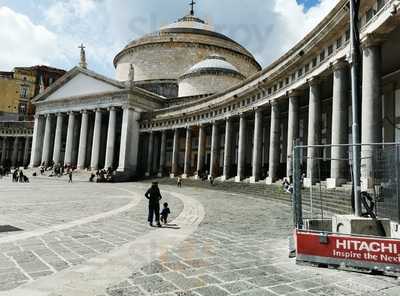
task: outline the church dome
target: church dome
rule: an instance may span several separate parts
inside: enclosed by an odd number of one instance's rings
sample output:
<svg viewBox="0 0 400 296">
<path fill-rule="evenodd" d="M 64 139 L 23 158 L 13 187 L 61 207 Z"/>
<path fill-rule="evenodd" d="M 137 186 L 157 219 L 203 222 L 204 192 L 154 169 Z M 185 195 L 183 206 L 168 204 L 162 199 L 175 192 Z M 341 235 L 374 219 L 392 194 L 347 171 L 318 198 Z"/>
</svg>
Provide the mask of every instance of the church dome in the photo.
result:
<svg viewBox="0 0 400 296">
<path fill-rule="evenodd" d="M 215 71 L 227 72 L 228 73 L 237 74 L 241 76 L 243 76 L 235 66 L 228 62 L 226 60 L 224 57 L 217 55 L 212 55 L 200 62 L 191 67 L 190 69 L 183 74 L 183 76 L 194 75 L 192 74 L 201 73 Z"/>
<path fill-rule="evenodd" d="M 261 67 L 250 52 L 245 48 L 230 38 L 222 34 L 215 31 L 213 27 L 205 21 L 193 15 L 187 15 L 176 22 L 162 27 L 157 31 L 146 35 L 129 43 L 121 52 L 117 54 L 114 60 L 114 64 L 116 68 L 116 76 L 117 80 L 124 81 L 128 80 L 128 75 L 131 64 L 135 70 L 135 82 L 141 82 L 161 84 L 166 83 L 170 85 L 177 82 L 180 76 L 193 66 L 204 60 L 212 54 L 216 54 L 222 57 L 229 63 L 237 69 L 239 73 L 247 77 L 261 70 Z M 157 88 L 152 87 L 152 91 Z"/>
<path fill-rule="evenodd" d="M 227 62 L 225 58 L 218 55 L 212 55 L 207 58 L 194 65 L 179 78 L 179 97 L 197 96 L 207 94 L 213 94 L 227 89 L 239 83 L 246 78 L 241 74 L 235 66 L 228 62 Z"/>
</svg>

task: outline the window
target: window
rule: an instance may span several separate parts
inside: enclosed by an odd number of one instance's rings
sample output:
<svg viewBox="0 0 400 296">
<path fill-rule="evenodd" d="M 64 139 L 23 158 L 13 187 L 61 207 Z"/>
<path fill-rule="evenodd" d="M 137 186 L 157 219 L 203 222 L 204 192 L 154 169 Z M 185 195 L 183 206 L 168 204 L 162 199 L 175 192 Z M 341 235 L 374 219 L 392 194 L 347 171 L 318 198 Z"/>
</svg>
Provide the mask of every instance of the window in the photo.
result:
<svg viewBox="0 0 400 296">
<path fill-rule="evenodd" d="M 280 81 L 279 86 L 279 88 L 282 88 L 283 86 L 283 81 Z"/>
<path fill-rule="evenodd" d="M 28 94 L 28 92 L 29 88 L 25 86 L 21 86 L 20 91 L 20 97 L 23 98 L 27 98 Z"/>
<path fill-rule="evenodd" d="M 342 40 L 341 36 L 338 40 L 337 38 L 336 44 L 336 48 L 339 49 L 342 45 Z"/>
<path fill-rule="evenodd" d="M 296 75 L 294 72 L 292 75 L 292 81 L 295 81 L 296 79 Z"/>
<path fill-rule="evenodd" d="M 268 95 L 271 95 L 272 93 L 272 88 L 268 88 Z"/>
<path fill-rule="evenodd" d="M 302 68 L 298 70 L 298 77 L 300 78 L 303 74 L 303 69 Z"/>
<path fill-rule="evenodd" d="M 366 12 L 366 22 L 370 21 L 374 15 L 375 13 L 374 9 L 372 8 L 370 9 Z"/>
<path fill-rule="evenodd" d="M 317 58 L 314 58 L 312 61 L 312 66 L 313 68 L 317 66 Z"/>
<path fill-rule="evenodd" d="M 24 114 L 25 114 L 27 110 L 27 106 L 26 103 L 20 103 L 19 106 L 19 113 Z"/>
<path fill-rule="evenodd" d="M 377 9 L 378 11 L 383 8 L 383 7 L 385 3 L 385 1 L 383 0 L 378 0 L 377 3 Z"/>
<path fill-rule="evenodd" d="M 328 48 L 328 56 L 332 54 L 333 52 L 333 45 L 330 45 Z"/>
<path fill-rule="evenodd" d="M 285 84 L 288 85 L 289 83 L 289 77 L 287 77 L 285 81 Z"/>
<path fill-rule="evenodd" d="M 350 30 L 347 30 L 346 33 L 346 38 L 345 36 L 347 42 L 350 38 Z"/>
<path fill-rule="evenodd" d="M 325 58 L 325 50 L 322 50 L 320 54 L 320 61 L 323 61 Z"/>
<path fill-rule="evenodd" d="M 307 63 L 305 66 L 305 73 L 309 72 L 309 68 L 311 68 L 308 66 L 311 66 Z"/>
<path fill-rule="evenodd" d="M 274 92 L 277 91 L 277 85 L 274 85 Z"/>
</svg>

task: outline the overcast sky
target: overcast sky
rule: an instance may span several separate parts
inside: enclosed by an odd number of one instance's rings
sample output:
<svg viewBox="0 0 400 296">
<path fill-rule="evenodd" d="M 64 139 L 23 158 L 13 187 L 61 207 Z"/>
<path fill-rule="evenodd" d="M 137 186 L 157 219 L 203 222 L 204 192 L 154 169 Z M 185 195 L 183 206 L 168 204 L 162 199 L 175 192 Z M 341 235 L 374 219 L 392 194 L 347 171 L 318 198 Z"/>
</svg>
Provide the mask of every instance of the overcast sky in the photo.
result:
<svg viewBox="0 0 400 296">
<path fill-rule="evenodd" d="M 189 12 L 189 0 L 0 0 L 0 70 L 10 70 L 16 66 L 26 66 L 42 64 L 69 69 L 79 63 L 79 44 L 84 43 L 87 48 L 87 56 L 89 68 L 110 77 L 114 77 L 113 57 L 130 41 L 146 33 L 157 30 L 160 26 L 173 22 Z M 213 24 L 216 30 L 229 36 L 249 49 L 264 67 L 277 58 L 297 42 L 321 20 L 334 6 L 337 0 L 197 0 L 195 14 Z"/>
</svg>

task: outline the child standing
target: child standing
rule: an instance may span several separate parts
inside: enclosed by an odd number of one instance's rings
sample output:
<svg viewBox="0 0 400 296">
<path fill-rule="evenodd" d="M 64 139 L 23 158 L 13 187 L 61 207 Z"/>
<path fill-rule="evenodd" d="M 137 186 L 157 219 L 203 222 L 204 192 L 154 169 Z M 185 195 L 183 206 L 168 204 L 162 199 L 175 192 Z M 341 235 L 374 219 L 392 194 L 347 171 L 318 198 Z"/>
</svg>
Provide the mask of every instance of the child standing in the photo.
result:
<svg viewBox="0 0 400 296">
<path fill-rule="evenodd" d="M 162 223 L 167 224 L 167 220 L 168 216 L 170 213 L 170 209 L 168 207 L 168 203 L 165 202 L 163 205 L 163 208 L 161 214 L 160 213 L 161 218 L 161 222 L 164 222 Z"/>
</svg>

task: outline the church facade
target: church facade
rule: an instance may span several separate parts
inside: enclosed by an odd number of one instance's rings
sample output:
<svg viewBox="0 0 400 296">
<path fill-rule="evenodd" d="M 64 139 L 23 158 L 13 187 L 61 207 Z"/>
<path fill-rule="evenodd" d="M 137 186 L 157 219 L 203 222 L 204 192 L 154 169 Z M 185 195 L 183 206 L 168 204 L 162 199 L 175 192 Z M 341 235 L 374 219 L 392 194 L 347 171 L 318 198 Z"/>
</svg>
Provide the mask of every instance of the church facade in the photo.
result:
<svg viewBox="0 0 400 296">
<path fill-rule="evenodd" d="M 291 156 L 295 140 L 305 145 L 330 144 L 348 144 L 351 135 L 349 59 L 349 12 L 346 1 L 341 0 L 316 28 L 274 63 L 262 69 L 251 53 L 235 41 L 215 31 L 208 23 L 190 14 L 169 25 L 130 43 L 115 57 L 116 79 L 110 79 L 87 69 L 83 46 L 81 50 L 81 64 L 71 70 L 35 99 L 36 110 L 30 166 L 35 167 L 42 164 L 61 163 L 91 170 L 110 167 L 126 178 L 145 176 L 170 176 L 196 177 L 201 173 L 225 180 L 273 183 L 292 174 Z M 361 33 L 363 50 L 362 115 L 362 143 L 399 142 L 398 123 L 400 119 L 400 3 L 394 0 L 379 0 L 361 2 Z M 333 149 L 326 177 L 329 188 L 342 185 L 348 177 L 341 166 L 335 163 L 335 158 L 343 157 L 343 148 Z M 317 167 L 305 156 L 304 165 L 307 169 L 306 183 L 311 183 Z"/>
</svg>

